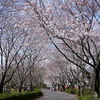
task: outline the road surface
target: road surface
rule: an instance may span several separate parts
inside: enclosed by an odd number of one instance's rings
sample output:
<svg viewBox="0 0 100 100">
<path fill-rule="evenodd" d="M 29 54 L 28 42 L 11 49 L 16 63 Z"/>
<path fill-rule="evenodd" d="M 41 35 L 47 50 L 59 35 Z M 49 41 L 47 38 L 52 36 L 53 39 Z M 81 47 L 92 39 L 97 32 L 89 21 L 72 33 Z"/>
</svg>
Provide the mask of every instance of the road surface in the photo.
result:
<svg viewBox="0 0 100 100">
<path fill-rule="evenodd" d="M 42 91 L 44 94 L 44 96 L 37 99 L 35 100 L 78 100 L 77 96 L 69 94 L 62 92 L 57 91 L 53 91 L 46 89 L 42 89 Z"/>
</svg>

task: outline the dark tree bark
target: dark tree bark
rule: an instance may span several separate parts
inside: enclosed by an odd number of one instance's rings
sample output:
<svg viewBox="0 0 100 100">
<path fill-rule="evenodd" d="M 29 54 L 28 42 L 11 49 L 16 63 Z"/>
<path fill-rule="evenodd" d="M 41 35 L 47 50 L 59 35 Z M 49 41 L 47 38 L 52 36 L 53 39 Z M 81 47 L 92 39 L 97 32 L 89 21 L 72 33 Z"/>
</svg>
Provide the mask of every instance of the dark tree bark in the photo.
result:
<svg viewBox="0 0 100 100">
<path fill-rule="evenodd" d="M 100 84 L 99 80 L 100 82 L 99 76 L 100 78 L 100 61 L 96 69 L 95 70 L 95 84 L 94 85 L 95 97 L 98 97 L 96 96 L 100 97 L 99 90 Z"/>
<path fill-rule="evenodd" d="M 3 92 L 3 86 L 4 85 L 0 84 L 0 94 L 4 93 Z"/>
</svg>

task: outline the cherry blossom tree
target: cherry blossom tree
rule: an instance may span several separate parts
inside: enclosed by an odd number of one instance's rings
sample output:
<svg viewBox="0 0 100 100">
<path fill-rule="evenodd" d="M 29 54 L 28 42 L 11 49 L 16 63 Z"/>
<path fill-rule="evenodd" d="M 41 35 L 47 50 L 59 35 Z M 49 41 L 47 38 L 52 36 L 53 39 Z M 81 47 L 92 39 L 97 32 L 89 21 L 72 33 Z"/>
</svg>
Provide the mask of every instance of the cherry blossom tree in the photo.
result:
<svg viewBox="0 0 100 100">
<path fill-rule="evenodd" d="M 6 0 L 1 0 L 0 5 L 0 14 L 1 12 L 0 17 L 0 77 L 1 75 L 0 80 L 0 91 L 1 95 L 3 93 L 3 89 L 4 85 L 6 85 L 12 78 L 18 67 L 20 63 L 25 57 L 26 52 L 27 50 L 27 46 L 25 46 L 25 43 L 27 39 L 29 34 L 28 31 L 29 31 L 28 28 L 25 28 L 23 22 L 23 20 L 22 22 L 19 15 L 18 17 L 18 13 L 15 12 L 14 3 L 14 1 L 12 0 L 4 1 Z"/>
<path fill-rule="evenodd" d="M 99 97 L 99 81 L 100 63 L 100 42 L 99 44 L 100 38 L 100 29 L 99 31 L 100 23 L 99 17 L 100 9 L 100 5 L 98 0 L 66 0 L 62 1 L 58 0 L 55 1 L 49 0 L 49 2 L 44 2 L 40 0 L 42 2 L 35 3 L 37 2 L 31 2 L 28 0 L 26 0 L 31 9 L 30 11 L 33 11 L 37 17 L 35 19 L 34 15 L 33 18 L 39 23 L 41 27 L 43 27 L 46 32 L 46 33 L 51 41 L 60 53 L 70 62 L 74 64 L 80 68 L 82 68 L 82 66 L 81 66 L 73 60 L 73 58 L 68 56 L 68 53 L 73 55 L 73 56 L 89 66 L 94 69 L 95 79 L 94 89 L 95 91 L 95 97 Z M 65 45 L 67 52 L 65 53 L 63 49 L 58 44 L 59 42 Z"/>
<path fill-rule="evenodd" d="M 24 56 L 26 52 L 21 51 L 26 50 L 25 45 L 26 47 L 31 44 L 33 43 L 31 42 L 30 41 L 32 36 L 32 32 L 34 34 L 38 34 L 38 38 L 39 36 L 41 38 L 41 42 L 45 43 L 44 40 L 48 40 L 48 38 L 51 42 L 56 48 L 63 56 L 68 61 L 87 73 L 88 73 L 87 68 L 87 66 L 93 69 L 95 82 L 94 85 L 95 97 L 99 97 L 99 85 L 100 61 L 100 15 L 99 17 L 100 11 L 100 5 L 99 0 L 46 0 L 33 0 L 35 1 L 27 0 L 23 0 L 19 1 L 15 0 L 11 0 L 5 1 L 1 0 L 0 15 L 0 20 L 1 24 L 0 29 L 0 50 L 2 78 L 1 79 L 1 87 L 3 88 L 5 82 L 6 84 L 5 78 L 7 71 L 12 67 L 10 66 L 15 66 L 16 61 L 19 65 Z M 20 53 L 21 57 L 19 61 L 17 58 Z M 2 94 L 2 88 L 0 91 L 1 91 Z M 15 70 L 17 67 L 16 65 Z"/>
</svg>

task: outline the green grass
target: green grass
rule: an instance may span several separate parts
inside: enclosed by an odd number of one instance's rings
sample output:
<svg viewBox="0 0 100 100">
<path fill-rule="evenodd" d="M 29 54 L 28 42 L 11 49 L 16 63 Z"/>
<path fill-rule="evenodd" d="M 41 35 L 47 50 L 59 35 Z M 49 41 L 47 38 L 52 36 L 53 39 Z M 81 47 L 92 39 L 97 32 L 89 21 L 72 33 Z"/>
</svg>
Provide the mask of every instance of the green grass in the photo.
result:
<svg viewBox="0 0 100 100">
<path fill-rule="evenodd" d="M 11 89 L 11 93 L 19 93 L 19 91 L 14 89 Z"/>
</svg>

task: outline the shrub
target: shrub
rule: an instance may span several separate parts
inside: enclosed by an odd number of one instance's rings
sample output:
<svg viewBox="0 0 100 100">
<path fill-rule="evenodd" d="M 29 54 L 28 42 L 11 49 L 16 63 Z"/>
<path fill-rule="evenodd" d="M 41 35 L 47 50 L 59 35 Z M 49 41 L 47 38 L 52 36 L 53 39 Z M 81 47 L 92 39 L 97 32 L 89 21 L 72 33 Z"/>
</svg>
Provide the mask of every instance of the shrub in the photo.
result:
<svg viewBox="0 0 100 100">
<path fill-rule="evenodd" d="M 81 96 L 80 95 L 79 100 L 95 100 L 93 97 L 94 96 Z M 100 100 L 100 98 L 99 99 L 95 99 L 97 100 Z"/>
<path fill-rule="evenodd" d="M 90 95 L 90 91 L 88 89 L 87 91 L 83 91 L 83 95 Z"/>
<path fill-rule="evenodd" d="M 4 94 L 0 95 L 0 100 L 28 100 L 33 99 L 39 96 L 42 96 L 42 92 L 38 89 L 36 89 L 32 92 L 20 93 L 14 93 Z"/>
<path fill-rule="evenodd" d="M 92 89 L 91 92 L 92 96 L 90 96 L 90 89 L 83 90 L 82 88 L 82 90 L 76 89 L 66 89 L 65 91 L 68 93 L 72 94 L 76 94 L 81 97 L 79 97 L 79 100 L 94 100 L 93 96 L 94 92 Z M 100 98 L 98 99 L 96 100 L 100 100 Z M 82 96 L 80 96 L 81 95 L 82 93 Z"/>
<path fill-rule="evenodd" d="M 90 95 L 90 90 L 89 89 L 85 90 L 81 89 L 82 90 L 76 89 L 66 89 L 65 91 L 68 93 L 73 94 L 77 94 L 78 96 L 83 95 Z M 94 91 L 92 89 L 91 92 L 92 96 L 94 93 Z"/>
<path fill-rule="evenodd" d="M 80 95 L 79 100 L 93 100 L 93 96 L 81 96 Z"/>
<path fill-rule="evenodd" d="M 90 95 L 90 90 L 85 90 L 87 91 L 83 91 L 83 95 Z M 91 89 L 91 95 L 95 94 L 94 93 L 93 89 L 92 91 Z"/>
<path fill-rule="evenodd" d="M 79 97 L 81 93 L 81 91 L 79 90 L 77 90 L 76 93 Z"/>
<path fill-rule="evenodd" d="M 77 89 L 66 89 L 65 91 L 68 93 L 72 94 L 76 94 Z"/>
</svg>

